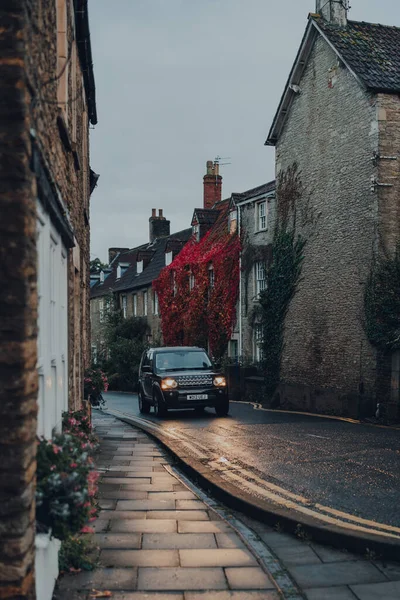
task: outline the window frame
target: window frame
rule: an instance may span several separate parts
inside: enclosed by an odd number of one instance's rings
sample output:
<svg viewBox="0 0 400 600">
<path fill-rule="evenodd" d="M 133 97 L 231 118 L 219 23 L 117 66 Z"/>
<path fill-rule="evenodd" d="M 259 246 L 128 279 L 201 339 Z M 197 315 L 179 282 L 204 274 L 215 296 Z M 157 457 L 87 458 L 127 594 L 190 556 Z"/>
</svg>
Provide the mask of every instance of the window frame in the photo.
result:
<svg viewBox="0 0 400 600">
<path fill-rule="evenodd" d="M 266 265 L 264 261 L 256 261 L 254 264 L 255 291 L 256 298 L 260 298 L 260 293 L 266 289 L 267 287 L 266 269 Z M 258 276 L 262 273 L 262 277 Z"/>
<path fill-rule="evenodd" d="M 257 231 L 265 231 L 268 225 L 268 221 L 267 217 L 268 215 L 267 204 L 267 200 L 262 200 L 256 204 L 256 221 Z M 263 213 L 261 212 L 263 208 Z"/>
</svg>

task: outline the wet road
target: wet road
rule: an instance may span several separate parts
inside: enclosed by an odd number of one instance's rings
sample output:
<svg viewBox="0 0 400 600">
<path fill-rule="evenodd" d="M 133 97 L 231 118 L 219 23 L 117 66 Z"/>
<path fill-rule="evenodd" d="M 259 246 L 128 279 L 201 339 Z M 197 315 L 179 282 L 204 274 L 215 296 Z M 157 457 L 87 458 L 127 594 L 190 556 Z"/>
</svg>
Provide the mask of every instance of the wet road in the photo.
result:
<svg viewBox="0 0 400 600">
<path fill-rule="evenodd" d="M 164 430 L 187 442 L 187 446 L 199 460 L 220 466 L 226 462 L 234 466 L 237 472 L 252 472 L 255 477 L 284 488 L 311 501 L 363 518 L 400 527 L 400 431 L 301 415 L 278 413 L 254 409 L 252 405 L 241 403 L 231 403 L 230 416 L 219 419 L 210 408 L 202 416 L 190 411 L 171 411 L 165 419 L 158 419 L 153 415 L 140 415 L 135 394 L 107 393 L 108 407 L 133 416 L 140 416 L 157 424 Z"/>
</svg>

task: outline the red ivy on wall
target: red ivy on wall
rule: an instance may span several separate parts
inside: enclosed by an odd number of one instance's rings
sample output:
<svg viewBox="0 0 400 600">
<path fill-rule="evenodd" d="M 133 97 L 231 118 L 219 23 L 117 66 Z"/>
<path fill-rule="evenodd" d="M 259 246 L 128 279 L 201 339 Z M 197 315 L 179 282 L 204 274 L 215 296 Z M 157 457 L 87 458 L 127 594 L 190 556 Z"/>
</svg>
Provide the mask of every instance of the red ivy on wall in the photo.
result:
<svg viewBox="0 0 400 600">
<path fill-rule="evenodd" d="M 197 345 L 205 348 L 208 342 L 213 357 L 220 357 L 225 353 L 236 319 L 236 307 L 239 289 L 239 264 L 240 242 L 238 234 L 228 232 L 228 212 L 225 208 L 220 214 L 215 224 L 207 234 L 198 242 L 193 238 L 188 242 L 172 263 L 163 269 L 153 286 L 158 295 L 164 344 L 168 346 L 178 345 Z M 214 273 L 214 286 L 210 285 L 210 267 Z"/>
</svg>

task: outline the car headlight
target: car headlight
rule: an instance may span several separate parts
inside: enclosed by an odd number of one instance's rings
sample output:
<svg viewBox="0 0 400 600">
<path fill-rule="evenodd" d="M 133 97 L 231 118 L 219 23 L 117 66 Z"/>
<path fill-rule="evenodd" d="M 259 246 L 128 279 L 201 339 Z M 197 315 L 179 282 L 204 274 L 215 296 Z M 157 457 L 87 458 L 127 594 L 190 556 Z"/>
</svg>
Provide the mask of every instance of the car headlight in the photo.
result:
<svg viewBox="0 0 400 600">
<path fill-rule="evenodd" d="M 226 381 L 225 377 L 221 376 L 218 376 L 214 378 L 213 382 L 215 386 L 220 387 L 225 387 L 226 385 Z"/>
<path fill-rule="evenodd" d="M 179 385 L 178 384 L 175 379 L 170 378 L 166 378 L 161 381 L 161 388 L 164 390 L 173 389 L 177 387 Z"/>
</svg>

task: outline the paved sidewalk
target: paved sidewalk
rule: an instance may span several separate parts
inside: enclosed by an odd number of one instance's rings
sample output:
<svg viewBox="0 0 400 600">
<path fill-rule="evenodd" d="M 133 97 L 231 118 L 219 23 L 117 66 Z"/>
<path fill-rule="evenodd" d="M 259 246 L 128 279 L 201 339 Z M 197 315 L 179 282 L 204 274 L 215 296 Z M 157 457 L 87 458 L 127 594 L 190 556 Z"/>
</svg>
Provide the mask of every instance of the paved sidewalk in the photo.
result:
<svg viewBox="0 0 400 600">
<path fill-rule="evenodd" d="M 85 572 L 62 576 L 56 595 L 57 600 L 88 599 L 96 591 L 110 590 L 114 600 L 279 600 L 280 596 L 270 578 L 259 565 L 256 559 L 232 528 L 164 468 L 170 461 L 146 434 L 106 414 L 94 414 L 94 421 L 101 443 L 101 450 L 97 460 L 97 465 L 102 474 L 100 482 L 101 513 L 94 525 L 96 542 L 100 547 L 100 566 L 93 572 Z"/>
</svg>

